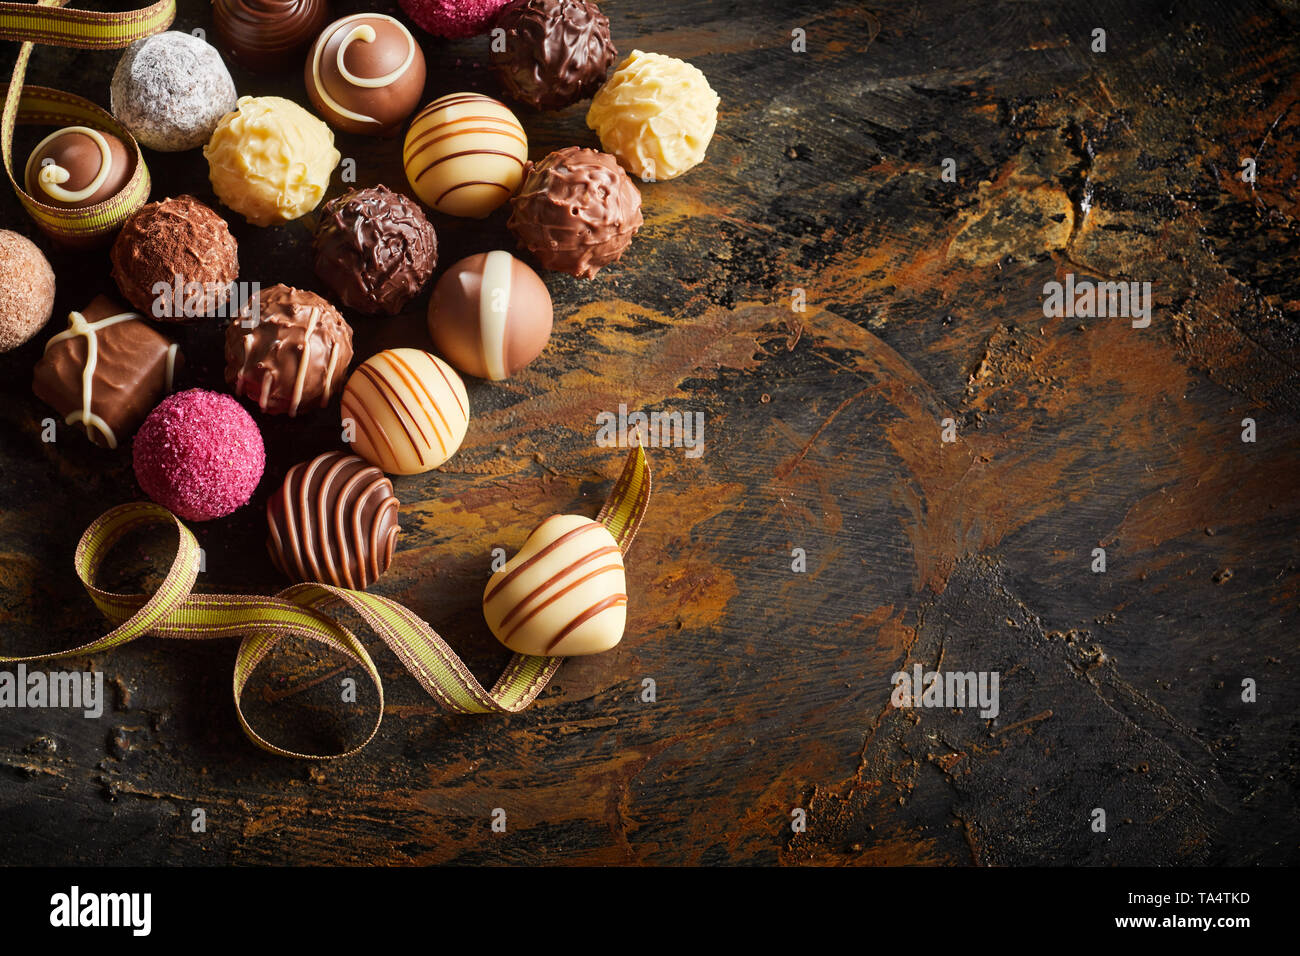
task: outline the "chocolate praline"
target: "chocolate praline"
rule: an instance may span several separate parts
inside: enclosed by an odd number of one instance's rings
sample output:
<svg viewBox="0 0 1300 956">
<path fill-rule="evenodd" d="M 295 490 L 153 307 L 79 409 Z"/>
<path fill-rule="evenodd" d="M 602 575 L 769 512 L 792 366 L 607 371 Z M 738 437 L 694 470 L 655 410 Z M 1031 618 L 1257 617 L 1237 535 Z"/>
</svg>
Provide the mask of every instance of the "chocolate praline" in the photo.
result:
<svg viewBox="0 0 1300 956">
<path fill-rule="evenodd" d="M 83 310 L 69 313 L 67 329 L 50 338 L 33 372 L 33 392 L 62 416 L 65 424 L 78 425 L 95 445 L 115 449 L 136 431 L 153 407 L 172 390 L 175 374 L 184 364 L 178 346 L 143 320 L 142 316 L 100 294 Z"/>
<path fill-rule="evenodd" d="M 329 20 L 329 9 L 326 0 L 213 0 L 213 24 L 221 47 L 238 66 L 257 72 L 286 71 L 297 68 L 303 53 Z"/>
<path fill-rule="evenodd" d="M 363 591 L 387 570 L 391 562 L 400 529 L 398 521 L 399 503 L 390 480 L 378 469 L 357 456 L 333 450 L 290 468 L 280 489 L 267 500 L 268 548 L 273 563 L 285 576 L 298 583 L 311 581 Z"/>
<path fill-rule="evenodd" d="M 580 147 L 567 147 L 551 153 L 531 167 L 517 195 L 512 199 L 512 212 L 507 224 L 518 240 L 546 268 L 588 278 L 594 277 L 599 269 L 619 259 L 642 224 L 640 192 L 612 155 Z"/>
<path fill-rule="evenodd" d="M 128 183 L 135 168 L 135 159 L 121 139 L 110 133 L 82 126 L 72 126 L 60 129 L 42 139 L 30 153 L 24 173 L 26 191 L 40 202 L 63 208 L 85 208 L 109 199 Z"/>
<path fill-rule="evenodd" d="M 313 105 L 329 124 L 344 132 L 392 137 L 419 104 L 425 83 L 426 67 L 423 54 L 407 27 L 391 16 L 377 13 L 359 13 L 336 20 L 324 29 L 311 48 L 304 69 L 304 81 Z"/>
<path fill-rule="evenodd" d="M 492 43 L 490 57 L 503 86 L 511 96 L 538 109 L 557 110 L 592 96 L 603 83 L 618 53 L 610 38 L 609 20 L 589 0 L 514 0 L 499 13 L 494 26 L 504 32 L 503 43 Z"/>
<path fill-rule="evenodd" d="M 437 262 L 436 232 L 416 202 L 382 185 L 372 187 L 353 190 L 327 202 L 323 208 L 313 242 L 316 274 L 345 306 L 367 313 L 397 314 L 425 286 Z"/>
<path fill-rule="evenodd" d="M 352 330 L 337 310 L 317 294 L 279 284 L 261 290 L 257 298 L 248 302 L 227 328 L 225 348 L 225 380 L 235 393 L 255 401 L 264 413 L 294 416 L 313 406 L 324 408 L 339 391 L 352 357 Z"/>
</svg>

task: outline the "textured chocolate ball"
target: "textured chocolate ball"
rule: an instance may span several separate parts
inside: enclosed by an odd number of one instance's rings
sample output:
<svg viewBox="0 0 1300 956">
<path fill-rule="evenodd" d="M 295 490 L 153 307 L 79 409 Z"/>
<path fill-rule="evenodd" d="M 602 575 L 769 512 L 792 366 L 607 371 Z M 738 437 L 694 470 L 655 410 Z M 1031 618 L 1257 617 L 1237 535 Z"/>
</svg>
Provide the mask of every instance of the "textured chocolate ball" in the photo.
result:
<svg viewBox="0 0 1300 956">
<path fill-rule="evenodd" d="M 197 148 L 206 142 L 221 117 L 235 107 L 236 93 L 233 81 L 217 50 L 203 40 L 186 32 L 168 31 L 137 40 L 129 46 L 118 63 L 111 81 L 110 96 L 112 113 L 144 146 L 164 152 L 176 152 Z"/>
<path fill-rule="evenodd" d="M 250 71 L 266 73 L 296 69 L 307 49 L 329 20 L 329 10 L 326 0 L 213 0 L 213 25 L 219 44 L 233 62 Z"/>
<path fill-rule="evenodd" d="M 23 235 L 9 230 L 0 230 L 0 353 L 7 352 L 25 343 L 46 324 L 52 313 L 55 291 L 55 277 L 51 266 L 39 248 Z"/>
<path fill-rule="evenodd" d="M 393 17 L 376 13 L 361 13 L 338 19 L 325 28 L 312 46 L 303 72 L 310 101 L 330 125 L 344 132 L 392 137 L 420 103 L 427 73 L 423 54 L 407 27 Z"/>
<path fill-rule="evenodd" d="M 226 329 L 226 381 L 235 393 L 255 401 L 264 413 L 294 416 L 313 407 L 325 407 L 341 387 L 352 356 L 352 329 L 334 307 L 317 294 L 279 284 L 261 290 L 257 298 L 248 302 Z"/>
<path fill-rule="evenodd" d="M 511 254 L 500 250 L 468 257 L 452 265 L 439 280 L 429 304 L 429 331 L 436 347 L 460 372 L 491 380 L 504 380 L 535 359 L 544 350 L 553 326 L 553 306 L 547 287 L 532 269 Z"/>
<path fill-rule="evenodd" d="M 437 262 L 436 232 L 418 205 L 409 198 L 380 185 L 373 187 L 353 190 L 324 204 L 314 239 L 315 272 L 342 304 L 362 312 L 396 314 L 425 286 Z"/>
<path fill-rule="evenodd" d="M 504 32 L 503 44 L 493 43 L 491 61 L 503 86 L 512 97 L 539 109 L 556 110 L 592 96 L 604 82 L 618 52 L 610 39 L 609 20 L 589 0 L 516 0 L 500 11 L 494 26 Z"/>
<path fill-rule="evenodd" d="M 237 245 L 224 219 L 192 196 L 184 195 L 145 205 L 126 220 L 112 248 L 113 277 L 126 300 L 148 317 L 163 320 L 179 321 L 213 314 L 228 301 L 230 286 L 239 276 Z"/>
<path fill-rule="evenodd" d="M 48 205 L 64 208 L 84 208 L 103 202 L 117 193 L 128 183 L 135 167 L 135 159 L 122 140 L 113 134 L 83 126 L 72 126 L 60 129 L 42 139 L 30 154 L 24 171 L 25 189 L 31 196 Z"/>
<path fill-rule="evenodd" d="M 267 547 L 274 564 L 285 576 L 298 583 L 311 581 L 363 591 L 386 571 L 390 564 L 400 530 L 398 521 L 399 503 L 390 480 L 377 468 L 354 455 L 333 450 L 290 468 L 280 489 L 267 500 L 268 538 Z"/>
<path fill-rule="evenodd" d="M 642 224 L 640 192 L 612 155 L 585 148 L 569 147 L 553 152 L 532 167 L 514 200 L 508 226 L 519 241 L 546 268 L 588 278 L 594 277 L 599 269 L 619 259 Z"/>
</svg>

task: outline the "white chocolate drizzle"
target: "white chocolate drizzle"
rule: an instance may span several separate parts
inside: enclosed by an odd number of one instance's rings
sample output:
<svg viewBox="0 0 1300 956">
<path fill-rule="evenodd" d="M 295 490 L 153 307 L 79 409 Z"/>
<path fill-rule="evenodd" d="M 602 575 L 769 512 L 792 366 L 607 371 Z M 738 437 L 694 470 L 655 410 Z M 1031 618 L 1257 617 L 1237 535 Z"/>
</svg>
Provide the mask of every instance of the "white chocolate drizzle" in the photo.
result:
<svg viewBox="0 0 1300 956">
<path fill-rule="evenodd" d="M 496 381 L 504 380 L 509 375 L 506 366 L 506 332 L 511 294 L 513 257 L 509 252 L 502 250 L 488 252 L 484 264 L 479 299 L 479 314 L 480 340 L 483 358 L 489 378 Z"/>
<path fill-rule="evenodd" d="M 67 169 L 53 162 L 42 165 L 37 175 L 37 181 L 42 191 L 57 201 L 71 203 L 81 202 L 89 198 L 102 187 L 112 171 L 112 154 L 108 142 L 98 130 L 82 126 L 72 126 L 57 130 L 40 141 L 30 155 L 24 174 L 25 178 L 29 175 L 31 164 L 49 142 L 68 133 L 77 133 L 85 135 L 93 140 L 100 150 L 101 160 L 98 173 L 88 185 L 78 190 L 67 190 L 61 185 L 69 180 L 71 174 Z"/>
<path fill-rule="evenodd" d="M 92 411 L 94 376 L 97 368 L 98 354 L 98 330 L 124 321 L 141 320 L 143 316 L 133 312 L 121 313 L 103 318 L 93 323 L 87 322 L 83 314 L 73 310 L 69 315 L 69 328 L 55 335 L 46 343 L 45 351 L 58 342 L 67 340 L 79 335 L 86 337 L 87 347 L 85 365 L 82 372 L 82 406 L 65 416 L 65 424 L 83 423 L 87 429 L 94 428 L 100 432 L 110 449 L 116 449 L 117 443 L 114 433 L 104 420 Z M 168 390 L 171 390 L 171 375 L 176 345 L 172 345 L 169 351 L 168 372 Z"/>
<path fill-rule="evenodd" d="M 339 46 L 335 58 L 337 70 L 345 82 L 354 87 L 376 89 L 391 85 L 401 78 L 413 63 L 417 50 L 414 38 L 404 25 L 391 16 L 377 13 L 359 13 L 342 19 L 335 24 L 330 39 L 351 22 L 362 18 L 386 20 L 395 25 L 406 38 L 408 46 L 407 56 L 400 67 L 384 76 L 371 78 L 355 76 L 345 65 L 345 55 L 349 46 L 356 41 L 371 43 L 376 41 L 377 35 L 373 26 L 366 23 L 354 25 L 348 32 Z M 329 40 L 317 44 L 312 59 L 312 74 L 317 93 L 329 108 L 343 117 L 359 122 L 380 124 L 379 119 L 347 109 L 332 96 L 328 90 L 321 72 L 321 59 Z"/>
</svg>

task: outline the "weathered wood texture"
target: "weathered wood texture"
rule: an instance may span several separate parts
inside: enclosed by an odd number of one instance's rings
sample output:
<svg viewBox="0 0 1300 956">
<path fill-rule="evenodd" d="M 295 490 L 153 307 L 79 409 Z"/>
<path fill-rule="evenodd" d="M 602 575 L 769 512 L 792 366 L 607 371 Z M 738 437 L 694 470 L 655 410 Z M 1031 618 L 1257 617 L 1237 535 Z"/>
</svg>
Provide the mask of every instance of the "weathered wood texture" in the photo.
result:
<svg viewBox="0 0 1300 956">
<path fill-rule="evenodd" d="M 1278 863 L 1297 860 L 1296 530 L 1300 385 L 1296 372 L 1300 90 L 1295 3 L 732 2 L 608 0 L 618 47 L 664 51 L 700 65 L 722 97 L 722 117 L 706 163 L 677 181 L 643 186 L 646 225 L 623 261 L 592 282 L 547 274 L 557 305 L 556 331 L 546 355 L 506 385 L 470 384 L 474 418 L 462 452 L 438 473 L 397 481 L 404 531 L 394 568 L 376 588 L 420 611 L 486 679 L 506 660 L 477 608 L 491 547 L 516 548 L 538 520 L 554 511 L 595 511 L 622 457 L 594 443 L 598 412 L 628 407 L 705 412 L 705 453 L 656 449 L 654 508 L 629 557 L 632 600 L 628 638 L 612 653 L 568 662 L 535 707 L 513 718 L 446 716 L 379 646 L 389 705 L 379 738 L 358 758 L 317 766 L 263 755 L 242 736 L 229 703 L 233 643 L 181 646 L 148 640 L 79 664 L 104 670 L 115 693 L 99 722 L 54 711 L 0 711 L 0 861 L 12 862 L 315 863 Z M 104 507 L 138 497 L 127 455 L 102 453 L 68 432 L 44 446 L 28 378 L 44 337 L 0 361 L 0 628 L 7 653 L 70 646 L 102 631 L 70 568 L 77 536 Z M 204 589 L 265 592 L 281 586 L 264 551 L 264 500 L 291 464 L 337 443 L 329 412 L 303 422 L 265 421 L 269 470 L 252 506 L 196 531 L 209 556 Z M 333 665 L 286 653 L 251 697 L 299 743 L 337 744 L 355 725 L 341 716 Z M 1043 286 L 1067 273 L 1153 282 L 1154 321 L 1044 319 Z M 1001 714 L 892 708 L 890 675 L 910 665 L 1001 673 Z M 234 222 L 246 278 L 317 288 L 306 249 L 311 219 L 269 231 Z M 426 38 L 430 96 L 461 88 L 498 90 L 483 64 L 485 39 L 450 45 Z M 115 56 L 38 50 L 30 76 L 104 101 Z M 106 255 L 56 256 L 60 316 L 111 285 Z M 555 116 L 520 110 L 535 157 L 564 144 L 597 145 L 578 106 Z M 508 243 L 503 212 L 480 224 L 436 218 L 443 262 Z M 397 320 L 355 319 L 359 356 L 391 344 L 425 345 L 424 298 Z M 188 191 L 214 203 L 199 153 L 149 157 L 158 196 Z M 403 187 L 398 144 L 339 137 L 361 180 Z M 191 383 L 221 388 L 220 329 L 213 323 L 185 331 Z M 235 75 L 242 92 L 304 96 L 295 73 L 278 80 Z M 205 4 L 183 0 L 179 28 L 211 27 Z M 31 232 L 11 194 L 2 191 L 3 224 Z M 791 834 L 793 807 L 807 809 L 807 832 Z M 1257 159 L 1257 182 L 1240 180 L 1241 158 Z M 508 812 L 507 834 L 489 831 L 495 807 Z M 1259 702 L 1241 702 L 1244 677 L 1258 681 Z M 1093 548 L 1106 548 L 1107 573 L 1090 572 Z M 190 832 L 192 809 L 206 809 L 208 832 Z M 958 441 L 940 443 L 942 419 L 956 420 Z M 1240 441 L 1244 417 L 1258 422 L 1258 442 Z M 1088 827 L 1094 807 L 1108 813 L 1106 834 Z M 943 158 L 956 160 L 957 183 L 940 181 Z M 657 681 L 656 703 L 638 699 L 645 677 Z M 791 572 L 793 548 L 806 550 L 807 573 Z M 1094 28 L 1107 30 L 1106 53 L 1090 50 Z M 793 29 L 806 30 L 807 53 L 791 50 Z M 314 691 L 275 698 L 324 674 Z"/>
</svg>

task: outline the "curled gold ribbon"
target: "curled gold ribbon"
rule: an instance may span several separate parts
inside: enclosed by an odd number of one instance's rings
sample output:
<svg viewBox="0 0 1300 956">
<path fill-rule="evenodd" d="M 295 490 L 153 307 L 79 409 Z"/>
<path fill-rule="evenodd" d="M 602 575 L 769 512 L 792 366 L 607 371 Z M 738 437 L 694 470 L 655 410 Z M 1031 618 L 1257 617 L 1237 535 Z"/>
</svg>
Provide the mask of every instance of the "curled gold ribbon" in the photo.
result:
<svg viewBox="0 0 1300 956">
<path fill-rule="evenodd" d="M 273 596 L 192 593 L 199 569 L 200 548 L 191 531 L 168 510 L 154 503 L 140 502 L 115 506 L 95 520 L 84 533 L 75 552 L 75 568 L 91 599 L 115 628 L 101 638 L 61 652 L 23 657 L 0 657 L 0 663 L 32 662 L 93 654 L 145 636 L 189 640 L 242 637 L 234 668 L 233 693 L 238 720 L 249 738 L 261 748 L 282 756 L 320 760 L 356 754 L 375 737 L 383 716 L 383 684 L 372 658 L 354 634 L 324 612 L 331 605 L 343 604 L 355 611 L 392 651 L 427 692 L 449 711 L 464 713 L 515 713 L 532 703 L 559 668 L 564 658 L 515 655 L 491 689 L 484 688 L 450 647 L 421 618 L 397 602 L 379 595 L 316 583 L 295 584 Z M 318 642 L 365 670 L 379 697 L 375 722 L 363 742 L 340 754 L 304 754 L 272 744 L 253 729 L 241 709 L 242 693 L 255 670 L 280 641 L 294 636 Z M 152 594 L 118 594 L 95 587 L 96 573 L 113 547 L 129 532 L 146 526 L 171 524 L 178 533 L 177 553 L 160 587 Z M 648 459 L 639 445 L 631 451 L 620 477 L 598 515 L 625 553 L 648 508 L 651 484 Z"/>
</svg>

